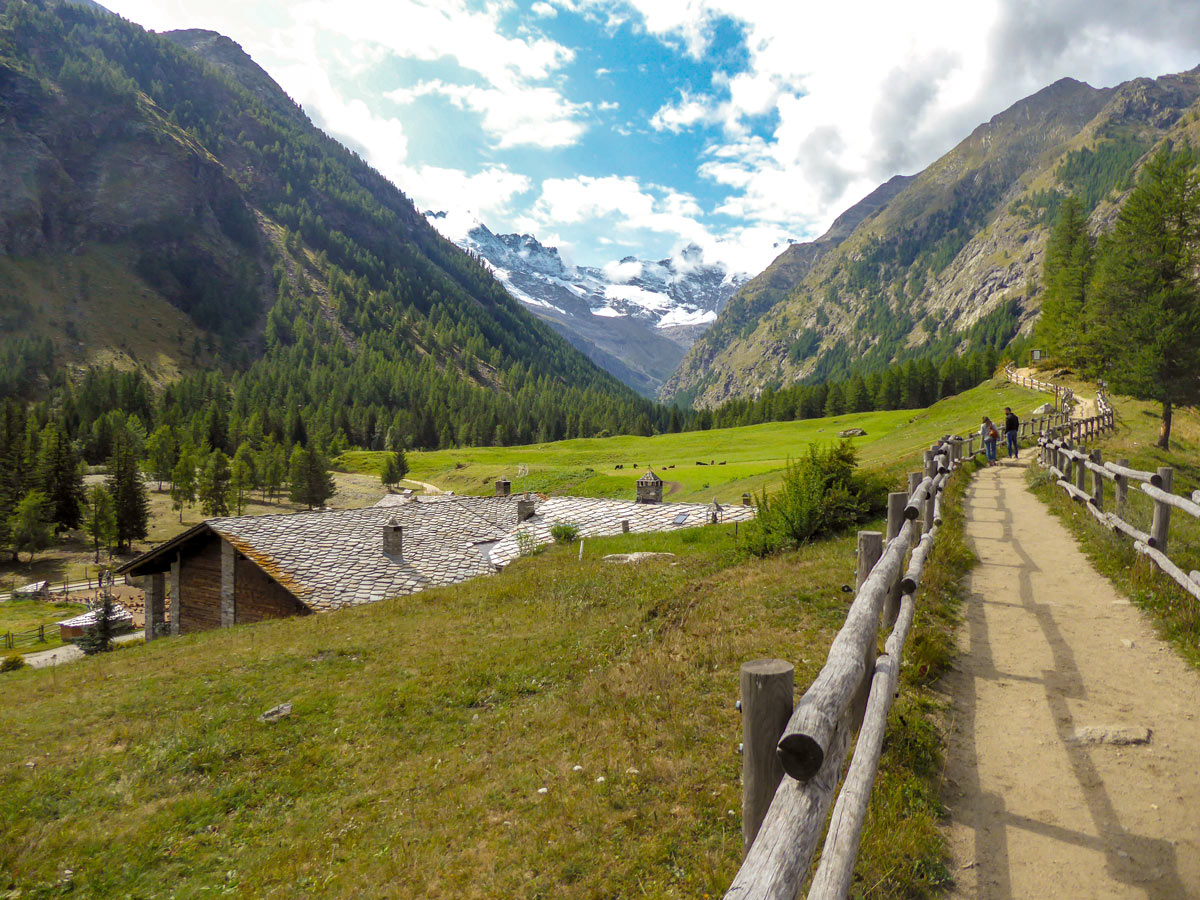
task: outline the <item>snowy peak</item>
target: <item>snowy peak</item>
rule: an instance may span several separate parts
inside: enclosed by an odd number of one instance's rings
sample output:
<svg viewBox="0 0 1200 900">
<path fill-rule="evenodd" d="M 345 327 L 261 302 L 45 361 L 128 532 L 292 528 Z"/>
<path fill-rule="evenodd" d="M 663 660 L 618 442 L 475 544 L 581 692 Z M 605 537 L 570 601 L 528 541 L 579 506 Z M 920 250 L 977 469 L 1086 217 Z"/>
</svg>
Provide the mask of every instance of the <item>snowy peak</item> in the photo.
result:
<svg viewBox="0 0 1200 900">
<path fill-rule="evenodd" d="M 554 247 L 547 247 L 531 234 L 496 234 L 475 217 L 436 212 L 425 215 L 446 237 L 485 260 L 512 295 L 560 331 L 606 369 L 640 391 L 652 395 L 673 370 L 685 352 L 709 325 L 748 276 L 729 272 L 723 265 L 705 262 L 703 248 L 691 243 L 670 258 L 650 261 L 631 256 L 597 267 L 569 265 Z"/>
</svg>

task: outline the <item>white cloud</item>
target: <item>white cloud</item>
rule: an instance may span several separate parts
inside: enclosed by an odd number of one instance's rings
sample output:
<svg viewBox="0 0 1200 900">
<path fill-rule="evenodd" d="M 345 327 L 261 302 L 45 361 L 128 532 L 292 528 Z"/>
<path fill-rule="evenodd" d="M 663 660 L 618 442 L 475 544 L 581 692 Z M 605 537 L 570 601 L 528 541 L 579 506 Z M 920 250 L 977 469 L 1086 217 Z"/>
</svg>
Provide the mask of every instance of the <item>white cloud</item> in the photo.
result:
<svg viewBox="0 0 1200 900">
<path fill-rule="evenodd" d="M 535 2 L 531 7 L 531 11 L 535 16 L 543 18 L 552 18 L 557 16 L 557 9 L 549 3 L 543 2 Z"/>
<path fill-rule="evenodd" d="M 606 277 L 615 284 L 625 284 L 641 276 L 643 269 L 642 262 L 635 260 L 627 261 L 613 261 L 603 265 L 603 270 Z"/>
<path fill-rule="evenodd" d="M 403 170 L 401 184 L 419 209 L 446 214 L 432 221 L 441 233 L 452 240 L 459 240 L 478 224 L 506 214 L 517 197 L 531 189 L 532 183 L 527 176 L 513 172 L 502 166 L 493 166 L 473 174 L 460 170 L 425 165 Z"/>
<path fill-rule="evenodd" d="M 423 96 L 441 95 L 461 109 L 468 109 L 481 115 L 483 129 L 495 139 L 497 147 L 504 148 L 527 145 L 549 148 L 569 146 L 578 141 L 586 127 L 576 117 L 582 106 L 568 102 L 554 89 L 540 86 L 520 85 L 505 89 L 453 84 L 434 80 L 389 92 L 384 96 L 403 105 Z"/>
</svg>

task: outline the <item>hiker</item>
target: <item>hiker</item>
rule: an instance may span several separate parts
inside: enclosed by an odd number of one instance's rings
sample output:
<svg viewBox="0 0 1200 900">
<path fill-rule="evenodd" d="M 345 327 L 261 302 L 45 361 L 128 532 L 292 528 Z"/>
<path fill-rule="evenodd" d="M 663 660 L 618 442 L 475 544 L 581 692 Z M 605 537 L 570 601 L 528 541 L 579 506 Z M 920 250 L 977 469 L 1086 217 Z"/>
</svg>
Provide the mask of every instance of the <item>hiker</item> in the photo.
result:
<svg viewBox="0 0 1200 900">
<path fill-rule="evenodd" d="M 989 417 L 983 416 L 980 430 L 980 434 L 986 454 L 988 466 L 992 466 L 997 465 L 997 446 L 999 438 L 999 433 Z"/>
<path fill-rule="evenodd" d="M 1009 458 L 1017 458 L 1019 453 L 1018 442 L 1018 438 L 1020 427 L 1020 423 L 1018 418 L 1013 412 L 1011 407 L 1005 406 L 1005 435 L 1008 453 Z"/>
</svg>

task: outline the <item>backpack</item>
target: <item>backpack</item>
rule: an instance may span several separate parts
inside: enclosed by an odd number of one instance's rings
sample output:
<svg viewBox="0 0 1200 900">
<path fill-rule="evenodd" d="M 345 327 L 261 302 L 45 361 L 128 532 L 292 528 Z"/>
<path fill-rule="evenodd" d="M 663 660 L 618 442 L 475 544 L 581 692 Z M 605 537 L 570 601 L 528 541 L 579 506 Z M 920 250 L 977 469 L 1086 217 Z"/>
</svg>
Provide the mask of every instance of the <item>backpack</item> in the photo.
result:
<svg viewBox="0 0 1200 900">
<path fill-rule="evenodd" d="M 1000 436 L 993 423 L 989 427 L 989 439 L 998 440 Z"/>
</svg>

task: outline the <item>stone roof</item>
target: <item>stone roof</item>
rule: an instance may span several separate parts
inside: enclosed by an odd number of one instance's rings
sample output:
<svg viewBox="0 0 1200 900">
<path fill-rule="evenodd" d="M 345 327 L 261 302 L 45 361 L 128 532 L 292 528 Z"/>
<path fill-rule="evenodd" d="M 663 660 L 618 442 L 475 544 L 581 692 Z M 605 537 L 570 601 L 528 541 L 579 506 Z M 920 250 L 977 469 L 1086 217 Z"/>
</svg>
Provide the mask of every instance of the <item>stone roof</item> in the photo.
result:
<svg viewBox="0 0 1200 900">
<path fill-rule="evenodd" d="M 181 546 L 207 529 L 217 533 L 313 611 L 328 611 L 451 584 L 494 572 L 520 555 L 520 542 L 552 543 L 550 529 L 555 523 L 574 524 L 582 537 L 621 534 L 624 520 L 634 534 L 706 525 L 715 512 L 722 522 L 745 521 L 755 517 L 751 507 L 698 504 L 638 504 L 630 501 L 529 495 L 537 510 L 532 517 L 518 524 L 517 503 L 520 497 L 401 496 L 388 494 L 376 506 L 363 509 L 210 519 L 122 568 L 152 570 L 152 558 L 171 547 Z M 383 552 L 383 528 L 394 525 L 402 527 L 402 554 L 389 556 Z"/>
<path fill-rule="evenodd" d="M 314 611 L 325 611 L 416 592 L 429 587 L 451 584 L 496 571 L 488 556 L 487 547 L 505 537 L 516 524 L 515 503 L 496 503 L 493 498 L 438 498 L 430 500 L 411 500 L 401 504 L 352 510 L 307 512 L 287 515 L 233 517 L 208 520 L 206 524 Z M 403 528 L 403 551 L 399 557 L 383 554 L 382 529 L 393 520 Z"/>
<path fill-rule="evenodd" d="M 646 473 L 638 479 L 638 484 L 663 484 L 662 479 L 653 472 L 652 469 L 648 469 Z"/>
<path fill-rule="evenodd" d="M 709 504 L 640 504 L 629 501 L 576 497 L 552 497 L 539 502 L 536 514 L 516 528 L 490 551 L 490 559 L 498 566 L 506 565 L 521 554 L 517 534 L 528 535 L 538 546 L 554 541 L 549 531 L 554 524 L 570 524 L 578 528 L 581 537 L 622 534 L 622 521 L 628 521 L 630 533 L 660 532 L 706 525 L 715 511 L 722 523 L 751 520 L 755 515 L 754 507 L 736 506 L 717 508 Z"/>
</svg>

